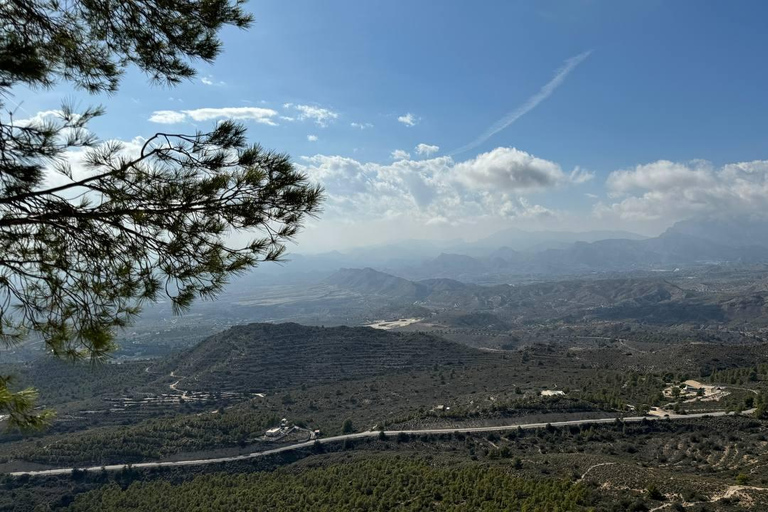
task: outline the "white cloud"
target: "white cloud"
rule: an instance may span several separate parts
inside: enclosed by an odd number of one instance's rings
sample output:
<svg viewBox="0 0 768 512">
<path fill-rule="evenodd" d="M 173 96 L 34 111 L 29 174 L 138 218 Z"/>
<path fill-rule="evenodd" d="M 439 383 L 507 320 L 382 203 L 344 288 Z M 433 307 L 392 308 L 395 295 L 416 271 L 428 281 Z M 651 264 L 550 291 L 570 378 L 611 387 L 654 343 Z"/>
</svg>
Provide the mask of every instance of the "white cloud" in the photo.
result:
<svg viewBox="0 0 768 512">
<path fill-rule="evenodd" d="M 184 113 L 176 111 L 170 110 L 161 110 L 153 112 L 149 119 L 150 122 L 162 124 L 175 124 L 180 123 L 185 121 L 187 117 Z"/>
<path fill-rule="evenodd" d="M 149 120 L 152 122 L 166 124 L 173 124 L 183 122 L 189 119 L 196 121 L 204 121 L 225 118 L 251 121 L 272 126 L 277 126 L 273 119 L 278 113 L 274 110 L 266 108 L 252 107 L 224 107 L 222 108 L 204 108 L 178 111 L 170 110 L 154 111 Z"/>
<path fill-rule="evenodd" d="M 440 215 L 429 219 L 425 223 L 425 225 L 430 226 L 444 226 L 453 224 L 447 217 Z"/>
<path fill-rule="evenodd" d="M 404 150 L 398 149 L 397 149 L 391 152 L 391 158 L 395 160 L 406 160 L 410 159 L 410 153 Z"/>
<path fill-rule="evenodd" d="M 18 127 L 26 127 L 32 124 L 39 125 L 43 123 L 61 119 L 63 112 L 60 110 L 48 110 L 38 112 L 33 116 L 29 118 L 15 119 L 12 123 Z"/>
<path fill-rule="evenodd" d="M 397 118 L 398 122 L 410 127 L 414 126 L 418 123 L 419 119 L 415 117 L 411 112 L 402 115 Z"/>
<path fill-rule="evenodd" d="M 670 189 L 685 189 L 713 185 L 714 176 L 711 168 L 706 162 L 695 162 L 694 165 L 677 163 L 661 160 L 650 164 L 640 165 L 631 170 L 622 170 L 613 172 L 607 177 L 606 186 L 613 197 L 639 190 Z"/>
<path fill-rule="evenodd" d="M 315 142 L 318 140 L 318 136 L 317 135 L 309 134 L 311 135 L 307 135 L 307 140 L 311 142 Z"/>
<path fill-rule="evenodd" d="M 64 159 L 71 175 L 71 177 L 50 168 L 47 170 L 44 181 L 45 187 L 55 187 L 69 184 L 99 173 L 100 169 L 95 169 L 89 164 L 88 155 L 91 150 L 90 148 L 73 148 L 66 151 L 64 155 Z M 114 139 L 103 142 L 112 145 L 118 148 L 118 156 L 122 158 L 134 158 L 141 153 L 141 150 L 147 140 L 139 136 L 127 141 Z M 69 191 L 72 197 L 76 197 L 86 191 L 81 188 L 76 188 Z"/>
<path fill-rule="evenodd" d="M 181 111 L 195 121 L 202 121 L 223 118 L 246 120 L 273 126 L 277 124 L 271 119 L 279 114 L 275 110 L 257 107 L 226 107 L 222 108 L 203 108 L 192 110 L 187 110 Z"/>
<path fill-rule="evenodd" d="M 483 153 L 474 158 L 458 164 L 454 168 L 454 179 L 471 189 L 497 190 L 501 192 L 519 192 L 540 190 L 553 187 L 572 180 L 564 174 L 559 165 L 553 162 L 539 158 L 514 148 L 508 148 L 500 147 L 487 153 Z"/>
<path fill-rule="evenodd" d="M 200 80 L 204 85 L 211 86 L 226 86 L 226 82 L 222 81 L 216 81 L 214 77 L 211 75 L 207 75 L 206 77 L 202 77 Z"/>
<path fill-rule="evenodd" d="M 330 222 L 368 222 L 378 219 L 407 219 L 410 224 L 419 223 L 435 227 L 476 222 L 482 223 L 489 219 L 527 219 L 532 221 L 557 216 L 556 212 L 521 195 L 565 185 L 577 185 L 555 163 L 534 157 L 524 152 L 507 148 L 499 148 L 473 159 L 457 163 L 450 157 L 436 157 L 420 160 L 410 160 L 407 152 L 400 150 L 393 152 L 393 162 L 386 164 L 360 162 L 349 157 L 320 155 L 301 157 L 299 166 L 313 180 L 323 185 L 327 194 L 324 217 Z"/>
<path fill-rule="evenodd" d="M 351 127 L 356 128 L 362 130 L 369 129 L 374 127 L 374 125 L 370 123 L 361 123 L 353 122 L 349 124 Z"/>
<path fill-rule="evenodd" d="M 328 126 L 328 124 L 339 117 L 338 113 L 328 109 L 316 106 L 296 104 L 292 103 L 286 103 L 282 106 L 286 109 L 292 109 L 297 111 L 297 118 L 302 121 L 307 120 L 313 121 L 320 127 L 324 128 Z"/>
<path fill-rule="evenodd" d="M 768 161 L 757 161 L 728 164 L 719 168 L 706 161 L 699 160 L 687 163 L 679 163 L 662 160 L 637 166 L 633 169 L 614 171 L 606 180 L 609 197 L 615 201 L 607 204 L 601 202 L 595 205 L 594 210 L 598 217 L 614 216 L 624 220 L 640 220 L 645 221 L 662 219 L 671 222 L 695 215 L 765 212 L 768 207 Z"/>
<path fill-rule="evenodd" d="M 420 155 L 429 156 L 439 151 L 439 146 L 435 145 L 431 145 L 420 143 L 415 148 L 416 153 Z"/>
<path fill-rule="evenodd" d="M 595 174 L 580 167 L 581 166 L 576 166 L 573 170 L 569 175 L 569 180 L 573 183 L 580 184 L 585 183 L 592 180 L 595 176 Z"/>
<path fill-rule="evenodd" d="M 500 212 L 503 216 L 512 218 L 539 219 L 551 217 L 558 215 L 553 211 L 543 206 L 536 204 L 531 204 L 526 198 L 522 197 L 513 198 L 505 195 L 505 199 L 501 205 Z"/>
</svg>

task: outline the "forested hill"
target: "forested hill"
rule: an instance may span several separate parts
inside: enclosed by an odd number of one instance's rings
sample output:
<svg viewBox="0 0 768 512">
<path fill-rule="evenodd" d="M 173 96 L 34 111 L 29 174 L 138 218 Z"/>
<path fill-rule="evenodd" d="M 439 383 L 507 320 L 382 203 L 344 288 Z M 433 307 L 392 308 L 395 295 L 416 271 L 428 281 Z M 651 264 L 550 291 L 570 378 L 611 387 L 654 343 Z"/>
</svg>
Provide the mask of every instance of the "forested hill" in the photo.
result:
<svg viewBox="0 0 768 512">
<path fill-rule="evenodd" d="M 362 378 L 388 373 L 429 368 L 435 365 L 464 365 L 486 356 L 483 352 L 450 342 L 433 335 L 414 333 L 396 333 L 364 327 L 313 327 L 290 323 L 280 324 L 252 324 L 234 327 L 207 339 L 169 363 L 169 369 L 182 378 L 179 389 L 259 392 L 304 384 L 308 385 L 342 380 Z"/>
</svg>

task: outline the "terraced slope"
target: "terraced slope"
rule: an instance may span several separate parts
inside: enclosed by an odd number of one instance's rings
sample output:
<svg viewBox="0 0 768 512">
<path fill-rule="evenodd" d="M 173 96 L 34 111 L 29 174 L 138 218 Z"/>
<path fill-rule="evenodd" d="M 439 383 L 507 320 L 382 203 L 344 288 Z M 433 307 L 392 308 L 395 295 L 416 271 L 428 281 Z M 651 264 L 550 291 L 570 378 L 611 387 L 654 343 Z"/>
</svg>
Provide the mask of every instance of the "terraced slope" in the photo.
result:
<svg viewBox="0 0 768 512">
<path fill-rule="evenodd" d="M 285 388 L 304 384 L 308 385 L 364 378 L 387 373 L 426 369 L 438 365 L 464 365 L 488 356 L 482 352 L 429 335 L 414 333 L 394 333 L 363 327 L 312 327 L 291 323 L 281 324 L 253 324 L 235 327 L 209 338 L 171 363 L 175 375 L 182 378 L 178 389 L 256 392 Z"/>
</svg>

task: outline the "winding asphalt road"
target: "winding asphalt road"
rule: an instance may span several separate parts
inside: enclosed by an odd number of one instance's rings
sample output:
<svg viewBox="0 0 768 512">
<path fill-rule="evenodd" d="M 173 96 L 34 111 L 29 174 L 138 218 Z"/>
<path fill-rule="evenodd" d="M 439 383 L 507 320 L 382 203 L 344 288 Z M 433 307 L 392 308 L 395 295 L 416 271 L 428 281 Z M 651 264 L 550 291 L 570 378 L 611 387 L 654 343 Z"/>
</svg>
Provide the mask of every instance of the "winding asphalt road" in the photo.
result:
<svg viewBox="0 0 768 512">
<path fill-rule="evenodd" d="M 82 471 L 97 472 L 104 470 L 109 471 L 119 471 L 130 467 L 134 469 L 190 466 L 243 461 L 280 453 L 311 447 L 316 443 L 326 444 L 370 437 L 376 437 L 380 435 L 380 431 L 368 431 L 357 433 L 317 439 L 264 451 L 228 457 L 175 461 L 138 463 L 134 464 L 121 464 L 75 468 L 62 468 L 36 471 L 26 471 L 7 473 L 13 476 L 29 475 L 33 476 L 70 475 L 74 469 Z M 664 419 L 674 420 L 724 416 L 734 414 L 724 411 L 680 415 L 671 413 L 666 417 L 652 416 L 618 417 L 574 420 L 544 423 L 535 423 L 480 427 L 450 428 L 443 428 L 416 430 L 384 431 L 386 436 L 396 436 L 402 433 L 410 435 L 491 432 L 498 432 L 519 429 L 535 429 L 544 428 L 548 425 L 556 427 L 612 423 L 618 419 L 629 423 L 640 422 L 644 420 L 653 421 Z M 744 411 L 745 415 L 752 411 Z"/>
</svg>

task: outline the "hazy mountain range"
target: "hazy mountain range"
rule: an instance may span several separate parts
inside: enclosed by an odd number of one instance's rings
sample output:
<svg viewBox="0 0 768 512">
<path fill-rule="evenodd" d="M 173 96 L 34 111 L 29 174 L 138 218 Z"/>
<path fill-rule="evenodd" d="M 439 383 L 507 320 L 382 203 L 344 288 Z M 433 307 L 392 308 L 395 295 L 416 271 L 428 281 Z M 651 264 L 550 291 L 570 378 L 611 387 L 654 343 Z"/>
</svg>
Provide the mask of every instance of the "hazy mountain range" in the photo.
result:
<svg viewBox="0 0 768 512">
<path fill-rule="evenodd" d="M 730 263 L 735 264 L 768 263 L 768 222 L 765 218 L 749 217 L 733 217 L 717 219 L 702 219 L 679 222 L 657 237 L 649 238 L 625 231 L 597 231 L 575 232 L 553 231 L 529 232 L 513 229 L 505 230 L 475 242 L 414 240 L 381 246 L 361 248 L 344 253 L 337 252 L 311 255 L 291 254 L 289 263 L 281 267 L 268 266 L 254 273 L 261 282 L 294 283 L 298 281 L 320 281 L 340 268 L 372 268 L 411 280 L 435 278 L 448 278 L 466 282 L 510 282 L 521 277 L 569 275 L 646 270 L 670 271 L 683 266 Z M 250 287 L 249 279 L 238 286 Z"/>
<path fill-rule="evenodd" d="M 764 220 L 742 219 L 687 221 L 676 224 L 657 237 L 644 239 L 608 238 L 592 242 L 578 241 L 561 248 L 550 248 L 533 252 L 520 251 L 510 247 L 501 247 L 484 257 L 468 259 L 463 255 L 442 254 L 433 260 L 425 263 L 415 274 L 427 277 L 450 277 L 466 279 L 485 274 L 574 274 L 586 272 L 620 271 L 644 269 L 670 270 L 677 266 L 717 263 L 757 263 L 768 262 L 768 224 Z"/>
<path fill-rule="evenodd" d="M 503 329 L 520 322 L 559 320 L 637 321 L 666 325 L 747 322 L 763 326 L 768 319 L 768 301 L 765 281 L 758 279 L 724 290 L 713 287 L 691 286 L 685 278 L 677 280 L 686 287 L 661 277 L 562 280 L 520 285 L 504 284 L 485 286 L 443 278 L 411 281 L 368 268 L 364 269 L 341 269 L 323 281 L 323 285 L 357 294 L 372 303 L 377 300 L 382 304 L 415 304 L 432 316 L 430 322 L 453 326 Z"/>
</svg>

